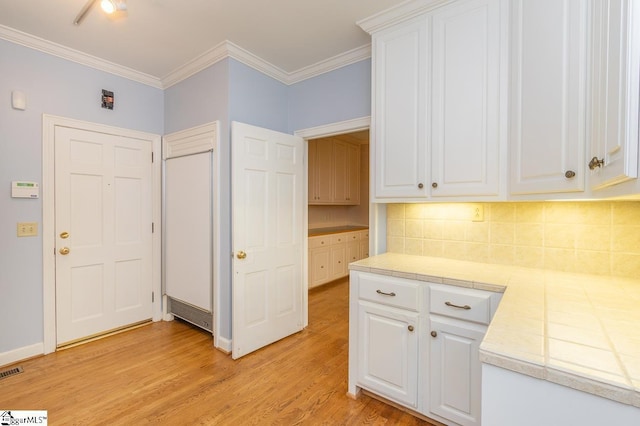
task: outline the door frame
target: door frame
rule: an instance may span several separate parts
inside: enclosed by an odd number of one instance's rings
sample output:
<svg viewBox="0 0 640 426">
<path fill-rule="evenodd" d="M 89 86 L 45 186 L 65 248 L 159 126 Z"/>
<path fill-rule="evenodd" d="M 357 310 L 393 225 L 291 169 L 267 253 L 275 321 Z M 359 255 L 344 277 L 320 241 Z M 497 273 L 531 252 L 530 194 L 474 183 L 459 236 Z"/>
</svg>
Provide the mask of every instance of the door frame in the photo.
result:
<svg viewBox="0 0 640 426">
<path fill-rule="evenodd" d="M 371 125 L 371 116 L 366 116 L 358 118 L 342 121 L 294 131 L 294 135 L 304 138 L 304 162 L 305 166 L 304 187 L 304 200 L 305 206 L 303 220 L 304 228 L 303 232 L 308 235 L 308 173 L 309 169 L 308 154 L 308 140 L 327 137 L 364 130 L 370 129 Z M 303 292 L 303 327 L 308 327 L 308 292 L 309 288 L 308 253 L 308 238 L 304 238 L 303 247 L 303 268 L 302 272 L 304 281 Z M 371 253 L 376 252 L 372 249 L 375 240 L 371 231 L 372 223 L 377 230 L 376 217 L 372 203 L 370 202 L 369 210 L 370 214 L 370 240 L 369 244 Z M 386 226 L 383 230 L 386 232 Z"/>
<path fill-rule="evenodd" d="M 145 140 L 152 144 L 152 151 L 154 160 L 152 164 L 152 217 L 155 227 L 152 237 L 152 289 L 155 295 L 152 305 L 152 321 L 158 321 L 162 319 L 161 305 L 161 231 L 161 136 L 154 134 L 46 114 L 43 114 L 42 161 L 42 244 L 43 266 L 43 346 L 44 354 L 56 352 L 56 322 L 55 235 L 55 127 L 60 126 Z"/>
</svg>

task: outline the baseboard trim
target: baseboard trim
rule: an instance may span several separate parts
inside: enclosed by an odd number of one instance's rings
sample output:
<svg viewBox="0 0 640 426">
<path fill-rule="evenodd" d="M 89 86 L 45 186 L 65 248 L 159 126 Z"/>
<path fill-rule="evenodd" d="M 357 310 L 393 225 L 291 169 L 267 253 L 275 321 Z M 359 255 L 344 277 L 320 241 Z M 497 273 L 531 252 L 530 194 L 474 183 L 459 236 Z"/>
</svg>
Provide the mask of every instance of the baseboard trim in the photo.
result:
<svg viewBox="0 0 640 426">
<path fill-rule="evenodd" d="M 6 352 L 0 354 L 0 366 L 3 366 L 15 363 L 30 358 L 44 354 L 44 343 L 40 342 L 32 345 L 19 348 Z"/>
<path fill-rule="evenodd" d="M 231 339 L 227 339 L 220 336 L 218 336 L 216 348 L 221 351 L 225 353 L 230 354 L 232 351 L 232 341 Z"/>
</svg>

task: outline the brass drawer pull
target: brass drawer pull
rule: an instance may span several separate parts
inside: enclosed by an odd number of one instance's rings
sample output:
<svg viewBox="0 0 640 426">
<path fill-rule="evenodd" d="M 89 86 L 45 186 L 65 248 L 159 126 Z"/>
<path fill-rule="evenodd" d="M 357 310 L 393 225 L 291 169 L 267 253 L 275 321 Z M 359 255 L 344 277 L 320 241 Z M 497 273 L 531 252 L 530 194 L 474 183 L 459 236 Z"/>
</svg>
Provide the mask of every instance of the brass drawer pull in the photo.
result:
<svg viewBox="0 0 640 426">
<path fill-rule="evenodd" d="M 397 295 L 393 292 L 387 293 L 382 291 L 378 289 L 379 290 L 376 290 L 377 293 L 382 295 L 389 296 L 393 297 Z"/>
<path fill-rule="evenodd" d="M 457 305 L 447 301 L 446 303 L 445 301 L 445 305 L 452 307 L 462 309 L 469 310 L 472 308 L 468 305 L 464 305 L 464 306 Z"/>
</svg>

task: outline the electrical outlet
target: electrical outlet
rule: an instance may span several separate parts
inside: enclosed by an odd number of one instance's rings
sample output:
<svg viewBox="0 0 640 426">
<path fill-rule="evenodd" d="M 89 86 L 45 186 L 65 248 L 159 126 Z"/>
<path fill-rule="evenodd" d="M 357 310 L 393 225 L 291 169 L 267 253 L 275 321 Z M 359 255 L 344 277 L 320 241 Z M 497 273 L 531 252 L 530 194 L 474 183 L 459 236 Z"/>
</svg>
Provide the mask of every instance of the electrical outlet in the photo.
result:
<svg viewBox="0 0 640 426">
<path fill-rule="evenodd" d="M 471 218 L 473 222 L 480 222 L 484 221 L 484 214 L 483 205 L 481 204 L 472 204 L 471 212 Z"/>
<path fill-rule="evenodd" d="M 38 222 L 22 222 L 17 224 L 17 236 L 19 237 L 38 236 Z"/>
</svg>

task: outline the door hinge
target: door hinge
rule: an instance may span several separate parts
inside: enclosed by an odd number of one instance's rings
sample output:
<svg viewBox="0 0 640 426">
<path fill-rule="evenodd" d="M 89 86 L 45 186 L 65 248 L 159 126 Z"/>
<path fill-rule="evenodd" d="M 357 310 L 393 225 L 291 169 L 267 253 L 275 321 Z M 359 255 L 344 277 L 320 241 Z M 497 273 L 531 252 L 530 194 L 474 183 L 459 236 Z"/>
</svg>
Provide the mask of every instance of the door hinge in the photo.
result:
<svg viewBox="0 0 640 426">
<path fill-rule="evenodd" d="M 152 231 L 153 234 L 155 231 L 155 225 L 153 221 L 152 223 L 152 227 L 151 225 Z"/>
<path fill-rule="evenodd" d="M 155 299 L 155 294 L 156 293 L 152 292 L 152 296 L 151 300 L 153 304 Z"/>
<path fill-rule="evenodd" d="M 151 162 L 154 163 L 154 153 L 152 150 L 151 155 Z"/>
</svg>

